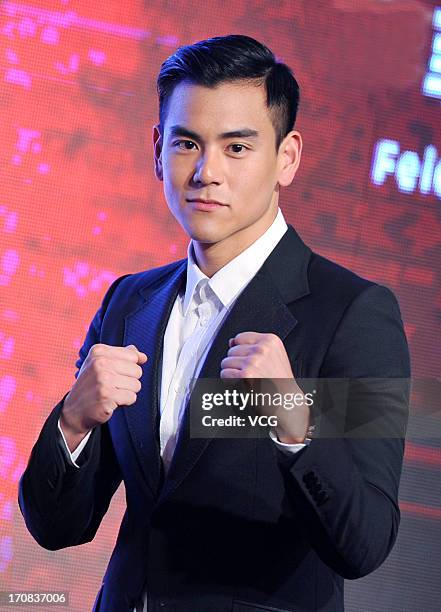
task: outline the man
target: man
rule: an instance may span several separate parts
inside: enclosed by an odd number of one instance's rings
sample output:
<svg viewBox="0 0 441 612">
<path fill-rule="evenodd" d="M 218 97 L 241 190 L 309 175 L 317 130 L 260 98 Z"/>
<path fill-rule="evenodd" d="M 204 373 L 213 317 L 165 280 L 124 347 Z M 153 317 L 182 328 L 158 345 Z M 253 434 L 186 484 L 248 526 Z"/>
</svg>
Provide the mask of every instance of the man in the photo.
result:
<svg viewBox="0 0 441 612">
<path fill-rule="evenodd" d="M 231 438 L 197 438 L 190 435 L 186 393 L 192 378 L 284 379 L 299 391 L 297 378 L 409 378 L 409 357 L 398 306 L 391 292 L 311 252 L 291 226 L 287 226 L 278 205 L 280 187 L 290 185 L 300 164 L 302 138 L 294 128 L 298 101 L 298 85 L 288 67 L 276 61 L 270 50 L 250 37 L 233 35 L 211 39 L 181 48 L 163 63 L 158 79 L 160 122 L 154 129 L 155 170 L 172 213 L 191 238 L 186 259 L 155 269 L 119 278 L 112 284 L 91 324 L 77 363 L 77 381 L 47 419 L 20 483 L 19 502 L 29 531 L 44 548 L 54 550 L 91 541 L 121 480 L 125 480 L 127 509 L 94 609 L 99 611 L 158 610 L 181 612 L 343 610 L 343 580 L 364 576 L 382 564 L 395 542 L 400 517 L 397 498 L 404 446 L 402 437 L 306 437 L 314 416 L 306 403 L 296 408 L 265 437 Z M 380 402 L 388 415 L 407 414 L 407 384 L 394 386 L 381 396 L 369 392 L 362 402 L 369 419 Z M 361 411 L 361 394 L 347 401 L 349 421 Z"/>
</svg>

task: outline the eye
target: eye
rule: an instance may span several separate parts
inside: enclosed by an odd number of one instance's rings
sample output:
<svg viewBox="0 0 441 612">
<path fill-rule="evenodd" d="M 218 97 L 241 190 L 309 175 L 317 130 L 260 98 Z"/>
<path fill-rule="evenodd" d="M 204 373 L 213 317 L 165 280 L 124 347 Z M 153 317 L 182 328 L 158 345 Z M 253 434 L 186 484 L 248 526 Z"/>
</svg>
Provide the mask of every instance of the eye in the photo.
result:
<svg viewBox="0 0 441 612">
<path fill-rule="evenodd" d="M 246 148 L 245 145 L 237 143 L 235 143 L 228 146 L 232 148 L 233 148 L 232 152 L 238 154 L 240 154 L 246 151 L 247 150 L 247 146 Z"/>
<path fill-rule="evenodd" d="M 182 150 L 194 150 L 192 146 L 197 146 L 196 145 L 193 141 L 184 139 L 182 139 L 173 143 L 173 146 Z"/>
</svg>

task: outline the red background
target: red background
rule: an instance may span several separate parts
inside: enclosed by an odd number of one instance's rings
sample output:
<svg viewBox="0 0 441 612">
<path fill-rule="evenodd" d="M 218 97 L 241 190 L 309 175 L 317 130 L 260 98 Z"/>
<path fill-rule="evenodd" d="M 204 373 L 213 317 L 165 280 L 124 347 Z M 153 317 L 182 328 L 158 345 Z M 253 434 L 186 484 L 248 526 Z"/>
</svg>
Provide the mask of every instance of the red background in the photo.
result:
<svg viewBox="0 0 441 612">
<path fill-rule="evenodd" d="M 441 149 L 441 100 L 424 96 L 421 89 L 431 54 L 433 1 L 401 0 L 306 0 L 284 1 L 210 0 L 203 3 L 186 0 L 35 1 L 31 2 L 0 2 L 0 522 L 0 582 L 2 590 L 70 590 L 71 610 L 90 610 L 115 541 L 124 506 L 123 486 L 118 492 L 93 544 L 51 553 L 39 547 L 25 529 L 17 504 L 17 483 L 46 416 L 73 383 L 74 364 L 88 326 L 110 282 L 119 275 L 160 265 L 186 255 L 187 238 L 168 211 L 160 183 L 153 177 L 152 126 L 157 120 L 156 76 L 162 61 L 178 46 L 219 34 L 244 33 L 262 40 L 293 69 L 302 89 L 297 126 L 305 140 L 301 167 L 292 185 L 282 192 L 281 209 L 312 248 L 371 279 L 389 286 L 399 299 L 411 349 L 414 377 L 440 377 L 441 292 L 440 288 L 441 230 L 440 199 L 434 194 L 401 194 L 393 177 L 376 187 L 369 178 L 376 141 L 387 138 L 399 141 L 401 149 L 422 153 L 429 143 Z M 437 610 L 441 539 L 439 534 L 441 445 L 439 425 L 431 440 L 409 435 L 401 492 L 402 527 L 396 547 L 386 563 L 371 576 L 347 585 L 347 610 Z"/>
</svg>

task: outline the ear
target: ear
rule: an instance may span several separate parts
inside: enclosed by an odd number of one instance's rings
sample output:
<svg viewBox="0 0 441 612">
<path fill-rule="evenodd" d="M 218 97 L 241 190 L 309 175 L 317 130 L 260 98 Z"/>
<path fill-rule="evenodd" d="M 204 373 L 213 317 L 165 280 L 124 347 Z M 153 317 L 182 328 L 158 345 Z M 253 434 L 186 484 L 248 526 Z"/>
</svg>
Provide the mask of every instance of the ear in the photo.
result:
<svg viewBox="0 0 441 612">
<path fill-rule="evenodd" d="M 156 124 L 153 128 L 153 135 L 154 157 L 154 164 L 155 174 L 157 178 L 161 181 L 163 180 L 162 153 L 162 146 L 163 142 L 159 124 Z"/>
<path fill-rule="evenodd" d="M 278 155 L 278 183 L 282 186 L 287 186 L 291 184 L 298 169 L 300 162 L 303 143 L 301 135 L 298 131 L 293 130 L 287 134 L 280 145 Z"/>
</svg>

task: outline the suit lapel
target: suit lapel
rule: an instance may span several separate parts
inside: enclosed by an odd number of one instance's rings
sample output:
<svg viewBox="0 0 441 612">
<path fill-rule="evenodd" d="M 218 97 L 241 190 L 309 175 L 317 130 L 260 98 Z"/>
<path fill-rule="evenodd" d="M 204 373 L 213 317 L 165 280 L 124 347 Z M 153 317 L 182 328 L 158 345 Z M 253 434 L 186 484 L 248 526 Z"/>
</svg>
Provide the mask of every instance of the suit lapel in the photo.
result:
<svg viewBox="0 0 441 612">
<path fill-rule="evenodd" d="M 158 425 L 159 421 L 159 397 L 161 376 L 162 350 L 162 342 L 169 316 L 178 293 L 185 280 L 186 263 L 184 260 L 173 272 L 171 277 L 162 278 L 157 282 L 139 291 L 145 300 L 139 309 L 125 317 L 124 345 L 134 344 L 137 348 L 148 356 L 148 361 L 143 367 L 143 374 L 141 378 L 141 389 L 137 395 L 136 403 L 124 410 L 125 417 L 132 441 L 139 460 L 141 470 L 149 487 L 155 496 L 161 483 L 161 461 L 160 457 Z"/>
<path fill-rule="evenodd" d="M 173 270 L 170 276 L 164 276 L 140 290 L 143 300 L 141 306 L 125 317 L 124 345 L 134 344 L 150 358 L 143 368 L 142 385 L 135 404 L 123 410 L 143 477 L 155 498 L 161 490 L 162 471 L 159 447 L 159 398 L 161 375 L 163 337 L 172 308 L 180 289 L 185 287 L 186 259 Z M 283 340 L 295 328 L 297 321 L 286 304 L 309 293 L 307 269 L 311 252 L 303 243 L 293 228 L 288 225 L 288 230 L 261 268 L 238 298 L 214 339 L 198 378 L 219 378 L 220 362 L 228 352 L 228 339 L 243 331 L 253 331 L 276 334 Z M 212 439 L 189 438 L 189 412 L 187 403 L 172 461 L 158 501 L 160 503 L 173 492 L 190 472 Z"/>
<path fill-rule="evenodd" d="M 296 327 L 297 321 L 286 304 L 309 293 L 307 278 L 307 267 L 311 253 L 290 225 L 288 230 L 262 267 L 240 295 L 216 336 L 208 353 L 198 378 L 220 378 L 220 362 L 228 352 L 228 339 L 243 331 L 254 331 L 262 333 L 274 333 L 283 340 Z M 187 403 L 180 429 L 177 444 L 163 489 L 160 496 L 159 503 L 171 494 L 188 475 L 213 438 L 190 438 L 189 402 Z"/>
</svg>

